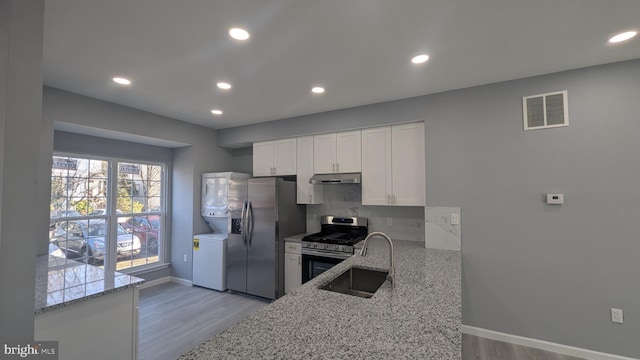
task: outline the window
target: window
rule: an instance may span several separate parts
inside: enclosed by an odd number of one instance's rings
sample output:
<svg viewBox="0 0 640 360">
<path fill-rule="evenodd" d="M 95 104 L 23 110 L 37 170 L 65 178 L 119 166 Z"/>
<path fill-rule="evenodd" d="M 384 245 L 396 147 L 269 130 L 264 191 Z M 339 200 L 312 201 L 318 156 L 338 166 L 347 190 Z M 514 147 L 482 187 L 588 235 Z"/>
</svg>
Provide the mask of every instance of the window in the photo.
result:
<svg viewBox="0 0 640 360">
<path fill-rule="evenodd" d="M 51 175 L 50 232 L 50 253 L 120 271 L 152 264 L 162 263 L 163 225 L 164 213 L 164 165 L 107 159 L 57 156 L 53 158 Z"/>
</svg>

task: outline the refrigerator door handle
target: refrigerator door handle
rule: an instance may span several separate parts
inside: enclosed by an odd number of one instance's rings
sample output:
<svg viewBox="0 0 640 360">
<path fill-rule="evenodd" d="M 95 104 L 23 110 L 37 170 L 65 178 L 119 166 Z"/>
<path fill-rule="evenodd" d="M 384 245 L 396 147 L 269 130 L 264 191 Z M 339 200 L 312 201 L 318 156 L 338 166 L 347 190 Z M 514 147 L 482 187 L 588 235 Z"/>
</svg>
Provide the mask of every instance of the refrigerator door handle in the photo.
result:
<svg viewBox="0 0 640 360">
<path fill-rule="evenodd" d="M 245 199 L 243 203 L 241 217 L 240 221 L 241 221 L 240 231 L 241 233 L 241 237 L 244 244 L 247 245 L 247 230 L 246 232 L 247 226 L 247 217 L 248 201 Z"/>
<path fill-rule="evenodd" d="M 250 247 L 252 242 L 252 238 L 254 227 L 254 225 L 253 210 L 251 201 L 249 201 L 248 204 L 247 216 L 248 220 L 248 224 L 247 228 L 248 232 L 248 246 Z"/>
</svg>

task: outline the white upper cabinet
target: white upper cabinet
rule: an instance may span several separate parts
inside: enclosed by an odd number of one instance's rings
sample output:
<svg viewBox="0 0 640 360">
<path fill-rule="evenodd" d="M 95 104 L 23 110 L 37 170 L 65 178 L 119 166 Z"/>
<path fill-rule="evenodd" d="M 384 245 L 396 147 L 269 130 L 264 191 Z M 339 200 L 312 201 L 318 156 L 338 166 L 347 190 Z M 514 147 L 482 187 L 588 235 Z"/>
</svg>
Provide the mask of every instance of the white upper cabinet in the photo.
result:
<svg viewBox="0 0 640 360">
<path fill-rule="evenodd" d="M 262 142 L 257 142 L 253 144 L 253 176 L 271 176 L 273 171 L 274 158 L 273 141 L 264 141 Z"/>
<path fill-rule="evenodd" d="M 319 204 L 323 202 L 323 189 L 322 185 L 315 185 L 308 183 L 312 175 L 313 177 L 314 163 L 313 148 L 314 140 L 313 136 L 297 137 L 297 164 L 296 168 L 297 174 L 297 204 Z"/>
<path fill-rule="evenodd" d="M 415 123 L 392 126 L 392 150 L 393 198 L 392 200 L 394 205 L 416 206 L 425 206 L 425 164 L 424 123 Z"/>
<path fill-rule="evenodd" d="M 362 130 L 362 201 L 363 205 L 386 205 L 390 204 L 390 197 L 393 192 L 392 181 L 392 170 L 391 141 L 392 135 L 391 126 L 382 127 Z"/>
<path fill-rule="evenodd" d="M 349 131 L 334 133 L 313 135 L 314 146 L 314 174 L 338 173 L 361 172 L 361 130 L 355 131 Z"/>
<path fill-rule="evenodd" d="M 313 135 L 313 140 L 314 168 L 314 174 L 331 173 L 335 173 L 336 153 L 336 133 L 330 133 L 328 134 Z"/>
<path fill-rule="evenodd" d="M 362 131 L 362 205 L 424 206 L 425 172 L 424 123 L 420 122 L 367 129 Z"/>
<path fill-rule="evenodd" d="M 257 142 L 253 144 L 253 176 L 260 176 L 296 175 L 296 138 L 288 138 L 286 139 L 275 140 L 269 141 Z"/>
</svg>

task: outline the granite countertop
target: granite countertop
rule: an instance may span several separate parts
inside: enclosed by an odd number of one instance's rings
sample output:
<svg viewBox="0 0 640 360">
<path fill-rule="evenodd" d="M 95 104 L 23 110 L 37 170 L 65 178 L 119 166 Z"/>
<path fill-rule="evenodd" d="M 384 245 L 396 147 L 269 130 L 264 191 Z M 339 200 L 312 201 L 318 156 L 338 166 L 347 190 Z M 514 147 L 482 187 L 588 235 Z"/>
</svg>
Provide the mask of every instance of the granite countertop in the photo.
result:
<svg viewBox="0 0 640 360">
<path fill-rule="evenodd" d="M 312 233 L 301 233 L 303 234 L 299 234 L 286 237 L 283 239 L 287 242 L 295 242 L 300 243 L 303 237 Z"/>
<path fill-rule="evenodd" d="M 76 261 L 43 254 L 36 259 L 36 266 L 35 313 L 37 314 L 118 291 L 144 283 L 143 279 L 119 273 L 110 276 L 101 268 Z"/>
<path fill-rule="evenodd" d="M 461 358 L 461 310 L 460 251 L 425 249 L 422 242 L 394 241 L 396 269 L 395 287 L 385 282 L 372 298 L 367 299 L 319 289 L 352 265 L 374 269 L 388 269 L 388 244 L 382 238 L 371 238 L 367 257 L 353 256 L 237 324 L 180 357 L 181 360 L 204 359 L 391 359 L 406 358 L 444 360 Z"/>
</svg>

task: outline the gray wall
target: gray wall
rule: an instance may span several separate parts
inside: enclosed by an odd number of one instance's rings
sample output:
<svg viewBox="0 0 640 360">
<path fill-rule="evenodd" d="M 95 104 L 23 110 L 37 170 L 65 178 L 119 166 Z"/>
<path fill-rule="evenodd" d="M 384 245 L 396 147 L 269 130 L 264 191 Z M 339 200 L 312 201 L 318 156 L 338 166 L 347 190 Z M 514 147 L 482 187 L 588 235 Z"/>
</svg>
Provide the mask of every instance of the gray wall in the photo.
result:
<svg viewBox="0 0 640 360">
<path fill-rule="evenodd" d="M 171 184 L 171 205 L 169 214 L 171 226 L 169 257 L 172 264 L 170 275 L 191 280 L 191 239 L 193 234 L 208 231 L 206 225 L 199 216 L 200 198 L 200 173 L 212 171 L 227 171 L 232 169 L 232 160 L 231 151 L 218 147 L 216 141 L 217 135 L 215 130 L 194 125 L 146 112 L 49 87 L 44 87 L 43 118 L 50 124 L 57 122 L 65 124 L 65 128 L 76 127 L 98 129 L 104 133 L 124 133 L 149 139 L 155 139 L 188 145 L 179 148 L 158 150 L 164 157 L 170 152 L 173 165 Z M 159 277 L 156 273 L 140 275 L 150 279 Z M 145 149 L 138 154 L 141 156 L 153 156 Z M 101 146 L 107 144 L 103 149 L 107 151 L 111 142 L 104 140 Z M 119 153 L 121 149 L 109 149 L 110 154 Z M 183 261 L 183 253 L 188 255 L 187 262 Z M 84 143 L 92 141 L 85 138 Z M 161 270 L 164 275 L 167 270 Z"/>
<path fill-rule="evenodd" d="M 0 1 L 0 338 L 3 344 L 23 344 L 33 340 L 34 320 L 36 239 L 47 237 L 48 215 L 44 218 L 49 200 L 45 195 L 49 190 L 49 176 L 42 178 L 43 168 L 50 167 L 52 133 L 41 133 L 41 129 L 48 129 L 41 122 L 42 86 L 42 55 L 44 6 L 42 0 Z"/>
<path fill-rule="evenodd" d="M 130 159 L 143 161 L 162 162 L 170 164 L 172 162 L 173 152 L 171 148 L 111 139 L 61 131 L 54 131 L 54 151 L 56 152 L 85 154 L 90 155 Z"/>
<path fill-rule="evenodd" d="M 463 301 L 463 324 L 616 354 L 640 357 L 640 344 L 635 340 L 640 332 L 640 308 L 636 305 L 640 294 L 637 277 L 640 270 L 637 222 L 640 217 L 640 164 L 638 160 L 640 125 L 635 104 L 640 98 L 640 61 L 632 61 L 470 89 L 430 97 L 424 104 L 430 109 L 426 129 L 427 204 L 459 205 L 462 209 Z M 522 131 L 521 96 L 564 89 L 568 90 L 570 127 L 557 129 Z M 565 193 L 566 203 L 559 207 L 545 205 L 542 195 L 549 192 Z M 610 307 L 624 308 L 626 323 L 621 325 L 610 323 Z"/>
<path fill-rule="evenodd" d="M 257 140 L 425 119 L 426 173 L 427 206 L 461 207 L 463 274 L 463 321 L 466 325 L 620 355 L 640 357 L 640 345 L 636 340 L 640 330 L 640 308 L 636 305 L 640 294 L 637 277 L 640 272 L 638 230 L 637 223 L 640 218 L 640 163 L 637 158 L 640 151 L 640 126 L 636 104 L 640 98 L 640 60 L 629 61 L 349 109 L 218 131 L 220 145 L 240 147 Z M 570 127 L 523 132 L 521 97 L 558 90 L 568 90 Z M 565 193 L 566 198 L 563 206 L 547 206 L 542 196 L 549 192 Z M 609 315 L 610 307 L 622 308 L 625 313 L 625 324 L 612 324 Z"/>
</svg>

